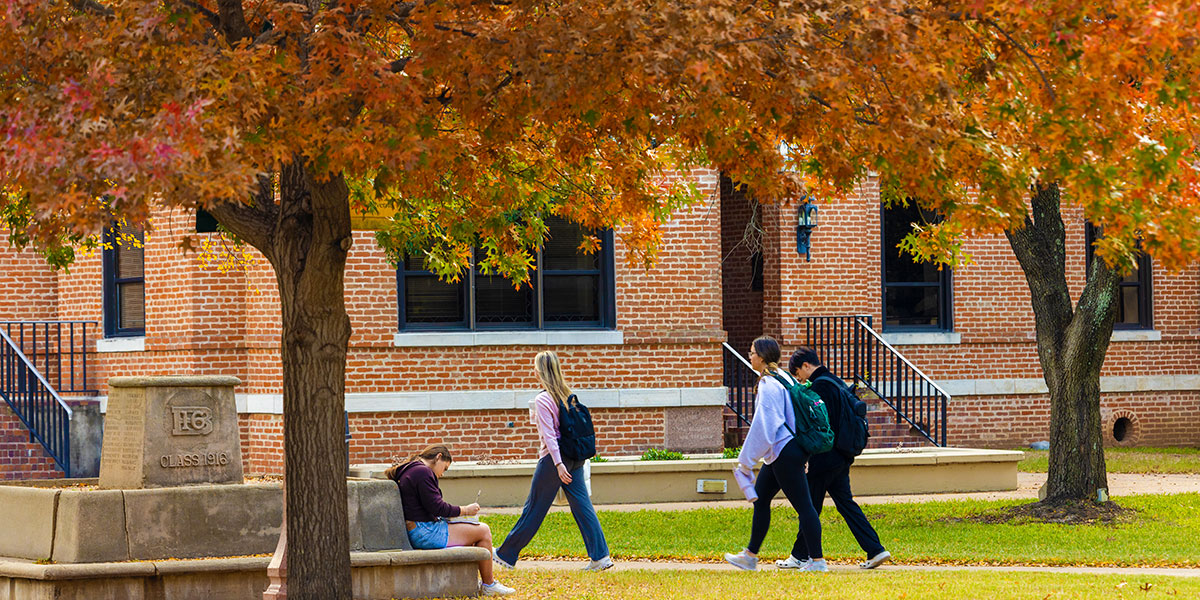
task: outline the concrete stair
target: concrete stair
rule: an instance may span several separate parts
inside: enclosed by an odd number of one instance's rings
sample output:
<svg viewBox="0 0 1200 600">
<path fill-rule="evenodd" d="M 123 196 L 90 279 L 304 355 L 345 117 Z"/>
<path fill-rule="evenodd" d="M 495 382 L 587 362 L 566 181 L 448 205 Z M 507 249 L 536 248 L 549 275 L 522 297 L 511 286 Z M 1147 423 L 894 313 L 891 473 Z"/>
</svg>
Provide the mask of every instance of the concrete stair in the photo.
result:
<svg viewBox="0 0 1200 600">
<path fill-rule="evenodd" d="M 63 471 L 57 467 L 55 462 L 36 441 L 30 441 L 30 433 L 7 405 L 0 401 L 0 480 L 17 480 L 59 478 L 65 477 Z"/>
</svg>

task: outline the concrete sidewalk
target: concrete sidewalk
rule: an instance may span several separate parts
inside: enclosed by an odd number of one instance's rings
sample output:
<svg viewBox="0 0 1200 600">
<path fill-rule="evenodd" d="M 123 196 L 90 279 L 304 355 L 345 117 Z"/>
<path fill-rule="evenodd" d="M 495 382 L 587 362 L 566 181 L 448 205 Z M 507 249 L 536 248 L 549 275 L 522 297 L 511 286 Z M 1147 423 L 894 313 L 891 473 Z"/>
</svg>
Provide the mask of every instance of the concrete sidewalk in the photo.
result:
<svg viewBox="0 0 1200 600">
<path fill-rule="evenodd" d="M 981 500 L 998 500 L 1009 499 L 1036 500 L 1039 488 L 1045 483 L 1046 473 L 1018 473 L 1018 490 L 1002 492 L 993 492 L 872 496 L 855 496 L 860 504 L 908 503 L 970 499 Z M 1110 492 L 1113 497 L 1146 494 L 1200 493 L 1200 474 L 1108 474 Z M 750 506 L 747 501 L 711 501 L 707 502 L 624 504 L 597 505 L 597 511 L 624 511 L 653 510 L 670 511 L 735 507 L 742 508 Z M 521 507 L 485 507 L 484 514 L 520 514 Z M 551 512 L 570 510 L 566 505 L 552 507 Z M 775 501 L 775 505 L 787 504 L 781 494 Z M 832 501 L 826 498 L 826 506 L 832 506 Z"/>
<path fill-rule="evenodd" d="M 1086 567 L 1018 566 L 897 565 L 887 563 L 873 571 L 866 571 L 849 564 L 831 564 L 830 572 L 858 573 L 869 575 L 899 570 L 916 571 L 973 571 L 1039 573 L 1057 573 L 1091 575 L 1164 576 L 1196 578 L 1200 576 L 1200 569 L 1166 568 Z M 617 560 L 611 571 L 647 570 L 652 571 L 737 571 L 737 567 L 724 563 L 685 562 L 669 561 L 627 561 Z M 517 569 L 578 570 L 587 562 L 583 560 L 522 560 L 517 565 Z M 765 560 L 759 564 L 762 571 L 776 570 L 773 560 Z M 819 576 L 819 574 L 806 574 L 796 573 L 797 576 Z"/>
</svg>

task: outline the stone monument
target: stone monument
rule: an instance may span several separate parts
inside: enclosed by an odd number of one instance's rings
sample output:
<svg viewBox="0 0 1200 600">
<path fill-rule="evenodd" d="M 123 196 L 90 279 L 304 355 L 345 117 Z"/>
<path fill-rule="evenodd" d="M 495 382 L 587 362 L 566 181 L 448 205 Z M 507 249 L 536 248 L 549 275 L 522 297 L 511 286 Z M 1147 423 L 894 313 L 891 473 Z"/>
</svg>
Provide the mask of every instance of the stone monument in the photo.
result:
<svg viewBox="0 0 1200 600">
<path fill-rule="evenodd" d="M 161 377 L 115 377 L 110 380 L 100 465 L 99 484 L 103 489 L 141 489 L 207 483 L 243 483 L 243 475 L 234 387 L 242 383 L 234 376 L 165 376 Z"/>
</svg>

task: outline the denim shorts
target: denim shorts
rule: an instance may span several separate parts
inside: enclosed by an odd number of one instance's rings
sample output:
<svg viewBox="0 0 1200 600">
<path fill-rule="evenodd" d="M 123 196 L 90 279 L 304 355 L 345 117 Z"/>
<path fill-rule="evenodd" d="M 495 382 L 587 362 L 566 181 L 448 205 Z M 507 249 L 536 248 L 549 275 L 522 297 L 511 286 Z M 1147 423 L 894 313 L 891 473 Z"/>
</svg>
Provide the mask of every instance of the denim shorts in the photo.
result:
<svg viewBox="0 0 1200 600">
<path fill-rule="evenodd" d="M 410 542 L 415 549 L 441 549 L 446 547 L 448 542 L 448 522 L 440 520 L 429 522 L 415 522 L 415 527 L 408 531 Z"/>
</svg>

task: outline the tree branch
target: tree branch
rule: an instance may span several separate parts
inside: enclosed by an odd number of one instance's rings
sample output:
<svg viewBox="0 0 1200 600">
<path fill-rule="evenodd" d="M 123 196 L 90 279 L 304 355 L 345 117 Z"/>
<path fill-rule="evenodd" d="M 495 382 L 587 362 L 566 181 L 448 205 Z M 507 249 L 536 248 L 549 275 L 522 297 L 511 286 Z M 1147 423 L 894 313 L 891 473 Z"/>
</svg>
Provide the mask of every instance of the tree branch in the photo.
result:
<svg viewBox="0 0 1200 600">
<path fill-rule="evenodd" d="M 1056 101 L 1056 94 L 1047 77 L 1038 64 L 1035 58 L 1027 51 L 1025 47 L 1014 39 L 1011 35 L 992 19 L 988 19 L 981 21 L 986 25 L 990 26 L 1004 36 L 1009 43 L 1026 57 L 1029 62 L 1040 76 L 1044 89 L 1052 101 Z"/>
<path fill-rule="evenodd" d="M 274 178 L 268 174 L 258 175 L 259 188 L 250 204 L 232 200 L 213 204 L 207 209 L 223 226 L 239 238 L 263 252 L 269 258 L 278 216 L 279 208 L 275 201 L 275 193 Z"/>
<path fill-rule="evenodd" d="M 214 29 L 220 32 L 221 28 L 220 18 L 216 13 L 200 4 L 194 0 L 177 0 L 182 4 L 194 10 L 207 19 Z M 172 4 L 174 0 L 168 0 L 166 4 Z"/>
<path fill-rule="evenodd" d="M 73 8 L 82 12 L 94 15 L 110 17 L 114 14 L 111 8 L 105 6 L 96 0 L 70 0 L 69 3 Z"/>
<path fill-rule="evenodd" d="M 218 0 L 218 10 L 220 21 L 220 29 L 225 36 L 228 43 L 233 45 L 239 42 L 253 37 L 250 29 L 245 19 L 241 0 Z"/>
</svg>

